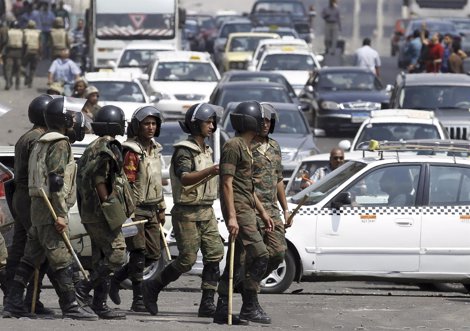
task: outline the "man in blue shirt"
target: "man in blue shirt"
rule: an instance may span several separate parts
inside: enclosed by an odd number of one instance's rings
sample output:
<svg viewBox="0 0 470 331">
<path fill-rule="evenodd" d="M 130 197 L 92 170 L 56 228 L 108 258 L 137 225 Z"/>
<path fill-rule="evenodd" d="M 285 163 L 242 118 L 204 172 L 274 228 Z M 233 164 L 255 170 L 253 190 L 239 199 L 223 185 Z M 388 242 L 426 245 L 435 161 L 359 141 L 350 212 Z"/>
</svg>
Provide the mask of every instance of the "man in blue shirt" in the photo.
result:
<svg viewBox="0 0 470 331">
<path fill-rule="evenodd" d="M 63 49 L 60 53 L 60 57 L 54 60 L 51 65 L 48 72 L 48 85 L 50 85 L 54 82 L 61 82 L 64 86 L 64 95 L 69 96 L 72 94 L 74 82 L 80 77 L 81 72 L 78 66 L 69 57 L 69 49 Z"/>
<path fill-rule="evenodd" d="M 409 41 L 405 47 L 405 53 L 406 57 L 409 61 L 408 70 L 408 72 L 412 72 L 416 70 L 418 66 L 418 61 L 420 56 L 422 45 L 422 43 L 419 30 L 415 30 L 413 33 L 413 38 L 410 42 Z"/>
</svg>

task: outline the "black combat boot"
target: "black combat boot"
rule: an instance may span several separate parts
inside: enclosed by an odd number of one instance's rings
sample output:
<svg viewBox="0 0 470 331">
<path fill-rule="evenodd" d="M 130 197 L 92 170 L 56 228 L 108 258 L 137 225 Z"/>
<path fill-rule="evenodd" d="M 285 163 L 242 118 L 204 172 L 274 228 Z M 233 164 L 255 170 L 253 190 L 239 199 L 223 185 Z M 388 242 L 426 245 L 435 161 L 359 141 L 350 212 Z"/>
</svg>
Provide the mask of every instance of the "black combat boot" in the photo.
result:
<svg viewBox="0 0 470 331">
<path fill-rule="evenodd" d="M 46 273 L 49 267 L 47 260 L 41 267 L 39 270 L 38 285 L 37 291 L 35 311 L 34 313 L 38 315 L 54 315 L 55 313 L 53 310 L 46 307 L 44 305 L 40 300 L 40 295 L 42 287 L 43 280 Z M 25 303 L 25 307 L 30 313 L 32 309 L 32 302 L 34 290 L 34 281 L 31 281 L 28 285 L 26 290 Z"/>
<path fill-rule="evenodd" d="M 228 324 L 228 296 L 222 295 L 219 294 L 216 310 L 214 314 L 214 317 L 213 322 L 219 324 Z M 232 325 L 249 325 L 248 321 L 243 321 L 245 320 L 240 319 L 238 315 L 232 315 Z"/>
<path fill-rule="evenodd" d="M 129 274 L 129 268 L 128 263 L 121 268 L 121 269 L 117 270 L 111 278 L 111 284 L 109 293 L 109 297 L 116 305 L 120 305 L 121 303 L 121 299 L 119 295 L 120 286 L 121 282 L 128 278 Z"/>
<path fill-rule="evenodd" d="M 146 280 L 142 283 L 143 299 L 144 304 L 150 314 L 154 315 L 158 315 L 158 307 L 157 303 L 159 294 L 161 290 L 171 282 L 176 280 L 180 277 L 181 273 L 173 267 L 173 262 L 167 266 L 165 268 L 155 279 L 151 280 Z"/>
<path fill-rule="evenodd" d="M 121 320 L 126 319 L 126 315 L 122 312 L 116 311 L 107 306 L 107 300 L 110 286 L 110 282 L 109 277 L 104 279 L 99 282 L 97 286 L 94 287 L 94 293 L 93 302 L 91 307 L 96 314 L 102 319 L 108 319 Z"/>
<path fill-rule="evenodd" d="M 214 300 L 215 290 L 211 290 L 207 289 L 208 290 L 203 290 L 200 306 L 198 312 L 198 317 L 214 317 L 215 311 L 216 311 L 216 307 L 214 303 Z"/>
<path fill-rule="evenodd" d="M 4 300 L 7 295 L 7 283 L 6 268 L 2 268 L 1 270 L 0 268 L 0 288 L 3 292 L 3 294 Z"/>
<path fill-rule="evenodd" d="M 242 295 L 243 301 L 242 307 L 240 313 L 240 318 L 251 321 L 256 323 L 267 324 L 271 324 L 271 319 L 261 307 L 258 301 L 257 292 L 252 290 L 245 290 Z"/>
<path fill-rule="evenodd" d="M 81 279 L 75 286 L 76 297 L 81 304 L 85 306 L 91 305 L 93 297 L 89 294 L 93 288 L 91 281 L 88 281 L 84 279 Z"/>
<path fill-rule="evenodd" d="M 25 263 L 19 263 L 15 274 L 11 281 L 8 285 L 8 293 L 7 297 L 5 301 L 4 312 L 4 317 L 24 317 L 35 318 L 35 315 L 28 312 L 24 306 L 24 302 L 23 297 L 26 286 L 32 278 L 34 271 L 33 267 Z"/>
<path fill-rule="evenodd" d="M 73 276 L 73 271 L 71 266 L 57 270 L 54 274 L 52 283 L 54 287 L 59 298 L 59 304 L 62 311 L 62 318 L 69 318 L 77 320 L 81 320 L 92 321 L 99 320 L 97 315 L 82 308 L 77 302 L 72 278 Z"/>
<path fill-rule="evenodd" d="M 133 294 L 133 299 L 131 307 L 131 311 L 138 312 L 147 312 L 147 310 L 145 306 L 143 301 L 142 288 L 142 282 L 134 282 L 136 281 L 132 282 Z"/>
</svg>

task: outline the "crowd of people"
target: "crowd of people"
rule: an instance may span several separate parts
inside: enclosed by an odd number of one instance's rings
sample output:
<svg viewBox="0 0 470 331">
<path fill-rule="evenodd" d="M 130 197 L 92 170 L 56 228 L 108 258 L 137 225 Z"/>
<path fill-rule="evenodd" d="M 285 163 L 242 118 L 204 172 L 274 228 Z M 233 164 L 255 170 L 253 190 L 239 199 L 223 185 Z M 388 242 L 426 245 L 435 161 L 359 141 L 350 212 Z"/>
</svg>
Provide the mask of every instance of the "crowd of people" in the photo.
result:
<svg viewBox="0 0 470 331">
<path fill-rule="evenodd" d="M 63 317 L 81 320 L 125 319 L 126 313 L 108 307 L 108 295 L 115 304 L 121 304 L 120 283 L 126 279 L 131 279 L 133 294 L 131 311 L 158 314 L 158 297 L 162 289 L 188 271 L 195 264 L 198 250 L 202 251 L 204 264 L 201 286 L 202 294 L 198 317 L 211 317 L 215 323 L 229 324 L 229 251 L 225 270 L 220 273 L 219 262 L 224 258 L 224 249 L 212 204 L 218 195 L 234 253 L 234 286 L 242 295 L 243 303 L 239 315 L 232 315 L 231 324 L 259 323 L 270 324 L 271 319 L 258 302 L 260 282 L 283 262 L 287 247 L 284 230 L 292 224 L 284 191 L 280 145 L 270 137 L 278 121 L 275 108 L 269 104 L 252 101 L 241 102 L 229 117 L 237 135 L 225 144 L 222 150 L 220 165 L 213 162 L 212 151 L 205 141 L 216 131 L 220 113 L 213 105 L 204 103 L 192 105 L 179 125 L 189 137 L 176 145 L 171 162 L 170 174 L 174 206 L 170 212 L 179 255 L 153 279 L 143 280 L 144 268 L 159 260 L 161 255 L 160 242 L 161 226 L 165 221 L 165 203 L 162 184 L 161 144 L 157 143 L 163 116 L 155 106 L 143 106 L 136 109 L 127 128 L 127 140 L 121 144 L 114 138 L 125 133 L 126 121 L 124 111 L 115 105 L 102 106 L 94 115 L 91 127 L 97 138 L 88 146 L 76 164 L 69 145 L 84 138 L 85 118 L 80 111 L 69 109 L 66 97 L 55 97 L 45 94 L 34 99 L 29 106 L 28 115 L 33 127 L 22 136 L 15 145 L 15 186 L 10 207 L 15 220 L 14 243 L 7 252 L 0 234 L 0 284 L 4 294 L 4 317 L 35 317 L 39 315 L 53 315 L 54 311 L 44 306 L 40 300 L 42 281 L 46 273 L 56 291 Z M 64 238 L 68 232 L 68 211 L 76 200 L 78 204 L 81 220 L 92 242 L 92 269 L 88 279 L 79 276 L 79 264 L 67 248 Z M 120 228 L 129 217 L 136 222 L 137 234 L 125 238 Z M 97 89 L 83 84 L 74 91 L 88 97 L 98 93 Z M 88 109 L 93 113 L 93 105 L 87 105 Z"/>
<path fill-rule="evenodd" d="M 464 73 L 463 62 L 467 55 L 461 48 L 460 41 L 453 39 L 452 35 L 448 34 L 442 35 L 437 32 L 430 35 L 424 22 L 421 28 L 414 31 L 412 36 L 408 36 L 406 42 L 404 50 L 407 66 L 408 73 L 417 73 L 422 72 L 435 73 L 439 72 L 448 73 Z"/>
<path fill-rule="evenodd" d="M 54 82 L 64 88 L 65 93 L 71 92 L 67 85 L 73 84 L 75 75 L 80 73 L 79 65 L 69 58 L 71 50 L 76 50 L 75 58 L 81 61 L 83 55 L 85 39 L 83 19 L 79 19 L 75 28 L 70 31 L 70 19 L 68 11 L 64 8 L 64 4 L 61 0 L 57 6 L 54 4 L 50 7 L 48 2 L 35 1 L 16 1 L 13 7 L 13 14 L 7 14 L 0 30 L 0 51 L 2 55 L 1 59 L 4 65 L 5 90 L 12 88 L 21 89 L 21 76 L 24 76 L 24 85 L 31 89 L 38 62 L 43 59 L 49 59 L 54 61 L 48 72 L 53 73 Z M 53 90 L 58 90 L 57 86 L 53 86 Z"/>
</svg>

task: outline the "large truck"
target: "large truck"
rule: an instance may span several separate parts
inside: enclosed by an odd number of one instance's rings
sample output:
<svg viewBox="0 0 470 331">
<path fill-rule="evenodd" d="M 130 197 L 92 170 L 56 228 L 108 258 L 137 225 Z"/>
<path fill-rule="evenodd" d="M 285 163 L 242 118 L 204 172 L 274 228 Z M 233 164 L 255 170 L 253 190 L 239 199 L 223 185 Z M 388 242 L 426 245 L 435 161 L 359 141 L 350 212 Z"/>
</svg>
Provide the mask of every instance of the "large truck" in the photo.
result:
<svg viewBox="0 0 470 331">
<path fill-rule="evenodd" d="M 88 69 L 92 71 L 110 67 L 111 61 L 116 61 L 122 49 L 133 40 L 147 40 L 151 42 L 160 42 L 174 45 L 176 50 L 181 48 L 180 27 L 182 23 L 179 18 L 180 14 L 177 0 L 95 0 L 91 0 L 89 9 L 86 15 L 87 27 L 87 41 L 89 61 Z"/>
</svg>

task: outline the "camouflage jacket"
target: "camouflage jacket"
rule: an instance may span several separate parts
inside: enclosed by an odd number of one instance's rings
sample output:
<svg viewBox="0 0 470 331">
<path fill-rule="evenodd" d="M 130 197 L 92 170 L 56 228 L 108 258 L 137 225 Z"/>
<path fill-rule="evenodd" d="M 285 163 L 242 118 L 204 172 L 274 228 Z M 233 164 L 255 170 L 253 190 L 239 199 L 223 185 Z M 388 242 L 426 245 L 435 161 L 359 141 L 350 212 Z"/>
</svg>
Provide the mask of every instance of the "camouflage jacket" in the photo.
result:
<svg viewBox="0 0 470 331">
<path fill-rule="evenodd" d="M 253 179 L 255 192 L 266 211 L 271 214 L 278 213 L 277 194 L 277 184 L 283 180 L 282 167 L 282 156 L 280 146 L 275 140 L 268 138 L 267 142 L 263 143 L 253 141 L 251 147 L 252 147 L 253 161 Z"/>
<path fill-rule="evenodd" d="M 41 135 L 45 133 L 45 129 L 35 126 L 20 137 L 15 145 L 15 161 L 14 165 L 15 183 L 17 186 L 22 188 L 27 189 L 28 185 L 28 167 L 29 157 L 34 144 L 38 140 Z"/>
</svg>

